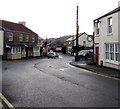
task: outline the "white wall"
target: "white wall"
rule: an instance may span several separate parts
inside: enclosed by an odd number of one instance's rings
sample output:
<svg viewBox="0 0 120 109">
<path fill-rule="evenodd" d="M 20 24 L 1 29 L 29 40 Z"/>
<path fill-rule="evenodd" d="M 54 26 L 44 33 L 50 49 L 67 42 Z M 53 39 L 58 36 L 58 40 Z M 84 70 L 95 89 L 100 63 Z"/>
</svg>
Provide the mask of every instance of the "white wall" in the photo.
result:
<svg viewBox="0 0 120 109">
<path fill-rule="evenodd" d="M 119 28 L 118 33 L 118 40 L 120 43 L 120 10 L 118 13 L 118 30 Z M 119 3 L 120 3 L 120 2 L 119 1 Z"/>
<path fill-rule="evenodd" d="M 105 43 L 114 43 L 119 41 L 120 43 L 120 21 L 117 20 L 120 19 L 120 11 L 119 14 L 117 13 L 112 14 L 108 16 L 104 17 L 100 19 L 99 18 L 100 23 L 99 34 L 100 35 L 96 36 L 96 33 L 95 34 L 95 43 L 99 43 L 99 63 L 100 65 L 100 61 L 103 60 L 103 65 L 115 68 L 119 67 L 116 65 L 113 66 L 112 64 L 108 63 L 106 63 L 105 58 Z M 109 18 L 112 17 L 112 34 L 108 34 L 108 18 Z M 96 32 L 96 28 L 94 28 L 94 31 Z"/>
<path fill-rule="evenodd" d="M 78 44 L 82 46 L 83 46 L 83 41 L 87 42 L 86 43 L 86 47 L 92 47 L 93 43 L 93 41 L 91 42 L 90 43 L 87 39 L 88 35 L 86 34 L 82 34 L 78 39 Z M 74 42 L 74 46 L 76 46 L 76 39 Z"/>
<path fill-rule="evenodd" d="M 3 41 L 4 43 L 3 39 L 4 40 L 3 38 L 4 34 L 3 36 L 4 33 L 1 29 L 0 31 L 0 55 L 3 55 Z"/>
</svg>

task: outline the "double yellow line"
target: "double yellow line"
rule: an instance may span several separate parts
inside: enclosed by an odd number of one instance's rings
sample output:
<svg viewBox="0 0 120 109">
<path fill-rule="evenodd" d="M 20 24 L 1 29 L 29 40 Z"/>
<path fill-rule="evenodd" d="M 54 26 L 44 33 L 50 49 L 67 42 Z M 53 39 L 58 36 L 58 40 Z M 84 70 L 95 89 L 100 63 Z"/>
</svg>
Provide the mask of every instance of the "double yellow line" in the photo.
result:
<svg viewBox="0 0 120 109">
<path fill-rule="evenodd" d="M 2 93 L 0 93 L 0 98 L 1 100 L 0 105 L 0 109 L 4 109 L 5 108 L 3 104 L 1 103 L 3 99 L 4 103 L 9 107 L 7 108 L 14 109 L 15 109 L 10 102 L 6 99 Z"/>
</svg>

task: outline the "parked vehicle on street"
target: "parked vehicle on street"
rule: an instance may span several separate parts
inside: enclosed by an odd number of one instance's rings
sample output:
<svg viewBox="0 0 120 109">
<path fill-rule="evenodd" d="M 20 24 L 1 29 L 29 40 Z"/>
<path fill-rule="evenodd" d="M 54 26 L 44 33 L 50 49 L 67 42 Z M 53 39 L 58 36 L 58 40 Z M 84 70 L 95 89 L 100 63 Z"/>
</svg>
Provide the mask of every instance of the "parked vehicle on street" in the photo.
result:
<svg viewBox="0 0 120 109">
<path fill-rule="evenodd" d="M 55 52 L 48 52 L 48 53 L 47 57 L 50 58 L 59 58 L 59 54 Z"/>
<path fill-rule="evenodd" d="M 93 50 L 80 50 L 82 51 L 78 52 L 79 59 L 87 59 L 91 57 L 93 53 Z"/>
</svg>

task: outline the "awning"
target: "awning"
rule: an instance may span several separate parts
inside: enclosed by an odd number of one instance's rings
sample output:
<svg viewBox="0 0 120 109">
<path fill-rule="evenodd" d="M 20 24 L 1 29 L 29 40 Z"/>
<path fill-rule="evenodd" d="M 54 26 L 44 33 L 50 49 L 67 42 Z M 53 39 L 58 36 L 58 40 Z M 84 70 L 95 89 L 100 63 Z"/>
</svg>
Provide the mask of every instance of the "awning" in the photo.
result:
<svg viewBox="0 0 120 109">
<path fill-rule="evenodd" d="M 8 45 L 6 45 L 6 48 L 12 48 Z"/>
<path fill-rule="evenodd" d="M 25 48 L 26 47 L 25 44 L 6 44 L 6 48 L 17 47 Z"/>
<path fill-rule="evenodd" d="M 25 44 L 26 46 L 32 48 L 30 47 L 35 47 L 37 45 L 35 44 Z"/>
</svg>

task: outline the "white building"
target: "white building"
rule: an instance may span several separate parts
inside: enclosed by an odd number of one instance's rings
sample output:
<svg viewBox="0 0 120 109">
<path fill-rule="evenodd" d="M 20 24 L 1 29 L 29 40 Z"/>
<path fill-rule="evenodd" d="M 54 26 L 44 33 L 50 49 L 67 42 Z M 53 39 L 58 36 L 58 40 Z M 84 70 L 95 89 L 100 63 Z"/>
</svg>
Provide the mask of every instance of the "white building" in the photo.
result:
<svg viewBox="0 0 120 109">
<path fill-rule="evenodd" d="M 95 60 L 98 65 L 101 65 L 109 67 L 119 69 L 120 71 L 120 6 L 117 7 L 117 8 L 102 16 L 94 20 L 94 48 Z"/>
<path fill-rule="evenodd" d="M 92 48 L 93 46 L 93 39 L 92 41 L 93 36 L 91 35 L 89 35 L 84 32 L 83 33 L 79 33 L 78 36 L 78 45 L 80 46 L 84 46 L 86 48 Z M 75 46 L 76 46 L 76 35 L 71 35 L 71 37 L 66 40 L 66 50 L 68 54 L 71 54 L 72 50 L 72 47 Z"/>
<path fill-rule="evenodd" d="M 92 37 L 94 36 L 90 35 L 86 34 L 88 33 L 82 32 L 84 33 L 80 33 L 78 36 L 78 45 L 86 47 L 92 47 L 93 46 L 93 42 Z M 76 37 L 75 35 L 74 46 L 76 46 Z"/>
</svg>

